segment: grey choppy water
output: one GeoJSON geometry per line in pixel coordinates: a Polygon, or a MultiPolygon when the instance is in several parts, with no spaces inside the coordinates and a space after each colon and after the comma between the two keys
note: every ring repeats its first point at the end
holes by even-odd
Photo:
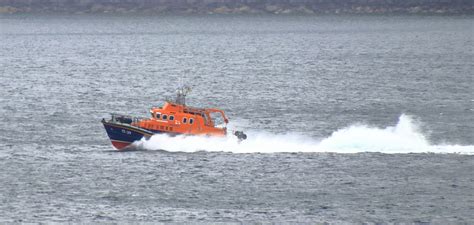
{"type": "Polygon", "coordinates": [[[441,153],[459,145],[471,152],[473,143],[473,16],[422,17],[418,16],[182,16],[133,17],[84,15],[2,15],[0,19],[0,133],[0,206],[0,221],[240,221],[339,222],[473,222],[474,197],[473,156],[450,154],[395,154],[369,153],[347,154],[338,142],[358,151],[385,152],[386,144],[392,152],[416,142],[407,152],[423,152],[425,144],[441,153]],[[191,142],[204,151],[189,153],[150,150],[119,153],[113,151],[99,121],[111,111],[145,116],[149,107],[170,94],[181,78],[192,84],[195,89],[189,100],[192,105],[219,107],[225,109],[231,118],[237,119],[238,125],[264,137],[243,152],[268,152],[240,154],[205,151],[228,150],[221,142],[191,142]],[[336,148],[335,153],[306,152],[320,141],[336,148]],[[411,115],[419,126],[419,130],[404,129],[402,113],[411,115]],[[277,146],[264,143],[273,142],[293,153],[271,153],[277,146]],[[344,129],[356,122],[380,128],[360,127],[344,129]],[[304,135],[304,140],[291,138],[294,133],[304,135]],[[399,130],[383,129],[396,125],[399,130]]]}

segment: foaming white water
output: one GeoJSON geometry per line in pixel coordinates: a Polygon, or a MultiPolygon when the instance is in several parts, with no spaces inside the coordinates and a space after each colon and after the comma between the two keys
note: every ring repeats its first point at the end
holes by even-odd
{"type": "Polygon", "coordinates": [[[430,145],[424,136],[424,135],[419,132],[417,127],[413,121],[409,116],[402,114],[399,119],[398,124],[394,127],[387,127],[384,129],[376,128],[364,125],[356,125],[336,131],[328,138],[321,141],[320,146],[327,149],[342,150],[353,152],[358,152],[358,150],[377,151],[388,153],[412,152],[427,151],[430,147],[430,145]]]}
{"type": "Polygon", "coordinates": [[[136,144],[140,147],[151,150],[164,150],[172,152],[220,151],[239,153],[265,153],[288,152],[328,152],[347,153],[370,152],[395,153],[423,153],[427,152],[438,153],[449,153],[474,154],[474,146],[442,145],[431,145],[421,132],[420,133],[412,118],[406,115],[401,115],[396,126],[392,127],[380,128],[372,127],[365,125],[355,125],[335,131],[330,136],[319,141],[299,134],[273,134],[262,131],[247,131],[248,139],[239,143],[236,137],[232,135],[225,137],[180,136],[172,137],[165,135],[154,135],[148,140],[143,140],[136,144]]]}

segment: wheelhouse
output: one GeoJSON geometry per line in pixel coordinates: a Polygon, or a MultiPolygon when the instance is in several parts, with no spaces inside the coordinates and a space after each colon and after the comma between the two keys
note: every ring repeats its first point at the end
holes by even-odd
{"type": "Polygon", "coordinates": [[[174,102],[166,101],[162,107],[154,107],[150,110],[151,118],[146,120],[142,120],[136,125],[151,130],[168,132],[172,131],[177,133],[192,134],[201,134],[224,135],[227,133],[226,126],[228,119],[223,111],[219,109],[209,108],[198,108],[190,107],[174,102]]]}

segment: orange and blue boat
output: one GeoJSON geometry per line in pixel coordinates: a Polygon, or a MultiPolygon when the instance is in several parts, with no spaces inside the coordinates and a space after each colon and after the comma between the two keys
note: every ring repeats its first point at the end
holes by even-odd
{"type": "MultiPolygon", "coordinates": [[[[150,111],[152,117],[148,118],[143,118],[117,114],[112,114],[111,118],[107,120],[104,118],[102,122],[113,146],[118,150],[126,149],[133,147],[133,143],[143,139],[147,139],[156,134],[167,134],[171,136],[180,135],[198,135],[223,137],[227,136],[227,125],[229,121],[223,110],[212,108],[198,108],[187,106],[185,101],[190,89],[186,87],[177,90],[177,96],[175,101],[166,101],[162,107],[152,107],[150,111]]],[[[248,137],[241,131],[230,132],[237,137],[240,142],[248,137]]]]}

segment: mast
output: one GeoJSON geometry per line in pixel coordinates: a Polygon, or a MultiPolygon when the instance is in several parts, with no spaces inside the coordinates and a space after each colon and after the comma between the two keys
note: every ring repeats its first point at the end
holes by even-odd
{"type": "Polygon", "coordinates": [[[183,86],[177,89],[177,96],[175,102],[178,104],[185,105],[186,95],[191,92],[191,88],[188,86],[183,86]]]}

